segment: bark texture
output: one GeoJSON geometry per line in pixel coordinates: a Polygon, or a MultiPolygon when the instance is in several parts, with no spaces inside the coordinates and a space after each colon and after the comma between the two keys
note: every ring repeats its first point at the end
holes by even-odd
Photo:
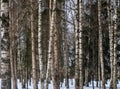
{"type": "Polygon", "coordinates": [[[83,29],[82,28],[82,22],[83,12],[82,13],[83,9],[82,11],[83,7],[82,3],[83,5],[83,0],[79,0],[79,32],[78,30],[79,34],[79,74],[80,72],[79,79],[79,89],[83,89],[83,46],[82,48],[83,44],[82,38],[83,40],[82,33],[83,29]]]}
{"type": "Polygon", "coordinates": [[[32,59],[32,71],[33,85],[33,89],[37,89],[37,77],[36,72],[37,74],[36,69],[36,64],[35,51],[35,18],[34,20],[35,11],[34,13],[35,9],[34,10],[35,6],[35,1],[34,0],[30,0],[30,4],[31,8],[30,7],[31,15],[30,16],[31,20],[30,25],[31,23],[31,49],[32,53],[31,51],[32,59]]]}
{"type": "Polygon", "coordinates": [[[9,10],[8,9],[9,5],[9,1],[7,0],[1,0],[1,21],[2,19],[1,28],[1,64],[0,62],[1,70],[1,89],[11,89],[11,76],[10,67],[10,63],[9,48],[9,10]]]}
{"type": "Polygon", "coordinates": [[[113,33],[114,37],[114,42],[113,40],[114,48],[114,55],[113,68],[114,68],[113,73],[113,89],[117,89],[117,4],[116,0],[114,0],[114,12],[115,10],[114,14],[114,18],[113,16],[114,22],[114,35],[113,33]]]}
{"type": "Polygon", "coordinates": [[[79,28],[79,22],[78,24],[79,19],[79,15],[78,6],[79,0],[76,0],[75,3],[75,10],[76,8],[75,13],[75,76],[76,86],[75,84],[76,89],[79,89],[79,60],[78,62],[79,58],[79,49],[78,51],[79,47],[79,39],[78,38],[79,34],[78,36],[79,32],[78,34],[79,28]]]}
{"type": "Polygon", "coordinates": [[[44,74],[43,65],[43,61],[42,58],[43,60],[42,55],[42,44],[41,46],[42,40],[42,34],[41,36],[42,32],[42,0],[39,0],[38,5],[39,5],[38,12],[38,51],[39,65],[40,75],[41,89],[44,89],[44,74]]]}
{"type": "Polygon", "coordinates": [[[53,80],[54,76],[54,71],[53,73],[54,69],[53,66],[54,68],[53,61],[53,56],[52,58],[53,54],[53,48],[52,50],[53,44],[53,38],[54,34],[53,36],[54,30],[55,19],[56,13],[55,11],[56,7],[56,0],[53,0],[53,4],[51,1],[52,0],[50,0],[49,5],[50,11],[49,12],[50,18],[49,16],[50,24],[50,28],[49,39],[48,52],[48,56],[47,67],[46,80],[46,89],[48,88],[48,79],[50,75],[50,70],[51,72],[51,76],[53,80]]]}
{"type": "Polygon", "coordinates": [[[104,70],[104,66],[103,53],[103,48],[102,43],[103,45],[102,41],[103,43],[102,38],[102,31],[101,18],[101,0],[98,0],[98,18],[99,32],[99,44],[98,48],[99,46],[98,53],[99,51],[99,56],[98,60],[100,60],[101,67],[101,71],[102,83],[102,89],[105,89],[105,79],[104,70]]]}

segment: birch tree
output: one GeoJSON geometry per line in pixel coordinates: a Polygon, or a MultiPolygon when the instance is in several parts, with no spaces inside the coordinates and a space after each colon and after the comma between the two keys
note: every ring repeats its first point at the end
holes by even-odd
{"type": "Polygon", "coordinates": [[[82,40],[82,31],[83,31],[82,27],[82,23],[83,11],[82,13],[83,9],[82,11],[83,8],[82,3],[83,5],[83,0],[79,0],[79,32],[78,30],[79,34],[78,33],[79,37],[79,73],[80,71],[79,80],[79,89],[83,89],[83,66],[82,68],[83,64],[83,52],[82,43],[83,45],[82,40]]]}
{"type": "Polygon", "coordinates": [[[105,80],[104,76],[105,78],[104,71],[104,66],[103,53],[102,40],[102,31],[101,18],[101,0],[98,0],[98,18],[99,32],[99,47],[98,45],[99,48],[98,53],[99,51],[99,56],[98,60],[100,60],[101,67],[101,71],[102,81],[102,89],[105,89],[105,82],[104,78],[105,80]]]}
{"type": "Polygon", "coordinates": [[[67,66],[68,68],[67,64],[68,66],[67,59],[68,61],[67,56],[67,45],[66,32],[66,23],[65,19],[66,19],[65,6],[65,1],[62,1],[61,5],[62,11],[61,16],[63,19],[61,21],[62,26],[61,24],[62,30],[62,40],[63,44],[62,42],[63,48],[63,55],[64,59],[63,57],[64,61],[64,65],[65,77],[66,85],[67,89],[68,89],[68,79],[67,78],[68,74],[67,71],[68,73],[67,66]]]}
{"type": "Polygon", "coordinates": [[[9,47],[9,10],[8,9],[9,5],[9,1],[7,0],[1,0],[1,22],[2,20],[1,29],[1,64],[0,62],[1,70],[1,89],[11,89],[11,77],[10,66],[10,62],[9,47]]]}
{"type": "Polygon", "coordinates": [[[110,79],[110,88],[114,87],[113,86],[113,56],[114,58],[113,51],[113,27],[111,19],[111,15],[110,11],[111,5],[111,0],[107,0],[107,4],[108,4],[107,8],[108,22],[109,38],[110,50],[110,62],[111,72],[110,76],[111,74],[110,79]]]}
{"type": "Polygon", "coordinates": [[[117,4],[116,0],[112,1],[114,0],[110,0],[111,10],[110,17],[111,15],[111,26],[110,24],[111,28],[109,26],[109,39],[110,41],[109,40],[110,44],[110,55],[111,69],[111,76],[110,89],[117,89],[117,4]]]}
{"type": "MultiPolygon", "coordinates": [[[[51,72],[53,72],[53,68],[52,68],[53,66],[52,66],[53,64],[52,63],[53,63],[53,57],[52,57],[53,55],[52,53],[54,53],[52,52],[52,48],[53,46],[52,45],[53,44],[53,32],[54,32],[54,25],[55,23],[54,22],[55,21],[55,11],[54,11],[56,7],[56,0],[53,0],[53,4],[52,3],[51,0],[50,0],[50,2],[49,2],[49,10],[51,8],[51,10],[49,11],[49,15],[50,15],[49,21],[50,20],[50,33],[49,33],[49,45],[48,45],[48,61],[47,61],[47,73],[46,73],[46,89],[48,88],[48,79],[50,74],[49,73],[51,69],[51,72]],[[53,6],[52,6],[53,5],[53,6]],[[52,8],[51,8],[52,7],[52,8]]],[[[52,74],[52,77],[53,77],[53,74],[52,74]]]]}
{"type": "Polygon", "coordinates": [[[113,18],[114,22],[114,35],[113,33],[114,39],[113,43],[114,45],[114,54],[113,52],[114,56],[113,59],[114,57],[113,66],[114,70],[113,71],[113,89],[117,89],[117,4],[116,0],[114,0],[114,14],[113,18]]]}
{"type": "Polygon", "coordinates": [[[34,3],[35,5],[35,1],[31,0],[30,0],[30,4],[31,8],[30,7],[31,16],[30,14],[31,23],[30,21],[31,31],[31,45],[32,49],[31,47],[32,53],[32,72],[33,84],[33,88],[36,89],[37,89],[37,82],[36,69],[36,64],[35,51],[35,24],[34,21],[35,23],[34,17],[35,12],[34,14],[34,12],[35,8],[34,10],[35,6],[34,3]]]}
{"type": "MultiPolygon", "coordinates": [[[[53,61],[53,68],[52,75],[53,85],[54,89],[59,89],[59,76],[58,63],[58,37],[57,24],[56,25],[57,20],[56,15],[56,10],[55,12],[55,16],[54,19],[55,17],[54,23],[55,21],[54,26],[54,39],[53,37],[54,41],[54,46],[53,50],[54,48],[53,61]]],[[[57,4],[57,2],[53,4],[53,5],[57,4]]],[[[55,10],[55,9],[54,8],[54,10],[55,10]]]]}
{"type": "Polygon", "coordinates": [[[39,64],[40,75],[41,89],[44,89],[44,81],[43,72],[44,74],[43,70],[44,72],[43,67],[42,54],[42,44],[41,46],[42,40],[42,36],[41,38],[42,30],[41,32],[42,28],[41,30],[42,26],[42,21],[41,23],[42,19],[41,21],[42,17],[42,13],[41,15],[42,11],[42,0],[39,0],[38,5],[39,3],[38,14],[39,12],[38,17],[38,50],[39,64]]]}
{"type": "Polygon", "coordinates": [[[78,29],[79,25],[79,21],[78,23],[79,19],[79,12],[78,14],[79,10],[78,12],[78,6],[79,0],[76,0],[75,3],[75,74],[76,86],[75,84],[76,89],[79,89],[79,72],[78,74],[79,70],[79,60],[78,62],[79,58],[79,49],[78,51],[79,48],[79,44],[78,33],[79,27],[78,29]]]}
{"type": "Polygon", "coordinates": [[[12,84],[13,89],[17,89],[17,82],[16,69],[16,64],[15,51],[16,53],[15,48],[15,38],[14,40],[15,36],[15,29],[14,20],[15,22],[14,14],[15,10],[13,4],[15,3],[11,0],[8,2],[10,2],[10,6],[11,10],[10,9],[9,15],[10,21],[9,19],[10,24],[9,22],[10,32],[9,33],[10,37],[9,35],[10,39],[10,52],[9,50],[10,54],[10,58],[11,70],[11,76],[12,82],[13,86],[12,84]],[[13,50],[14,50],[14,51],[13,52],[13,50]]]}

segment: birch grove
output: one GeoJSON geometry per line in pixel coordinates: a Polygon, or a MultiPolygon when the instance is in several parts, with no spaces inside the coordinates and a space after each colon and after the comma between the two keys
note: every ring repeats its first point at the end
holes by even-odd
{"type": "Polygon", "coordinates": [[[70,89],[87,89],[85,88],[94,89],[119,89],[120,69],[120,22],[120,0],[27,0],[0,0],[0,61],[0,77],[1,85],[0,89],[19,89],[20,87],[24,89],[32,88],[33,89],[63,89],[61,88],[70,89]]]}

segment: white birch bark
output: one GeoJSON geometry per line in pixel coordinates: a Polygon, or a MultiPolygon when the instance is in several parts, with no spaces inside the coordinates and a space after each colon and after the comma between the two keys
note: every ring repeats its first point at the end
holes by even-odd
{"type": "Polygon", "coordinates": [[[109,33],[109,37],[110,51],[110,64],[111,72],[110,76],[111,74],[110,79],[110,86],[112,89],[113,85],[113,55],[114,57],[113,52],[113,27],[111,23],[112,22],[111,19],[111,15],[110,11],[111,3],[110,5],[111,1],[112,0],[107,0],[107,4],[108,4],[107,8],[108,22],[108,27],[109,33]]]}
{"type": "MultiPolygon", "coordinates": [[[[17,60],[18,66],[17,64],[18,73],[21,74],[21,63],[20,56],[21,58],[20,54],[21,50],[20,43],[20,35],[21,34],[17,33],[18,39],[17,54],[17,60]]],[[[16,26],[17,32],[20,32],[19,31],[19,19],[17,19],[16,26]]],[[[19,16],[19,8],[21,7],[17,7],[17,16],[19,16]]],[[[18,2],[19,4],[19,1],[18,2]]],[[[20,76],[21,76],[21,75],[20,74],[20,76]]]]}
{"type": "MultiPolygon", "coordinates": [[[[49,0],[49,37],[50,37],[50,25],[51,25],[51,18],[52,18],[52,2],[53,0],[49,0]]],[[[51,55],[52,55],[52,57],[51,57],[51,62],[50,61],[51,65],[50,64],[49,77],[51,78],[52,75],[52,71],[53,71],[53,65],[52,65],[53,64],[53,60],[52,59],[53,59],[53,49],[51,50],[51,55]]],[[[51,45],[51,48],[53,48],[53,36],[52,36],[52,45],[51,45]]],[[[48,47],[48,51],[49,51],[49,47],[48,47]]],[[[53,31],[52,31],[53,32],[53,31]]],[[[52,33],[53,34],[53,33],[52,33]]],[[[49,42],[48,42],[49,43],[49,42]]],[[[49,44],[48,45],[49,45],[49,44]]],[[[49,53],[48,54],[49,54],[49,53]]]]}
{"type": "Polygon", "coordinates": [[[104,70],[104,66],[103,53],[102,40],[102,32],[101,19],[101,0],[98,0],[98,19],[99,33],[99,41],[98,39],[99,43],[97,44],[99,44],[98,48],[99,46],[98,51],[99,52],[98,55],[99,53],[98,58],[99,56],[98,60],[100,60],[101,69],[102,83],[102,89],[105,89],[105,79],[104,70]]]}
{"type": "Polygon", "coordinates": [[[113,40],[114,48],[114,56],[113,59],[114,57],[113,66],[114,70],[113,71],[113,89],[117,89],[117,5],[116,0],[114,0],[114,9],[115,11],[113,19],[114,19],[114,42],[113,40]]]}
{"type": "MultiPolygon", "coordinates": [[[[58,56],[58,36],[57,23],[57,14],[55,13],[57,13],[55,9],[54,10],[55,15],[54,19],[55,17],[54,24],[54,45],[53,50],[54,48],[53,52],[54,50],[53,57],[53,61],[54,59],[53,64],[53,69],[55,69],[51,72],[53,73],[52,76],[53,85],[54,89],[59,89],[60,88],[59,85],[59,76],[58,63],[58,59],[59,61],[58,56]]],[[[54,5],[58,4],[56,3],[58,2],[54,3],[54,5]]]]}
{"type": "Polygon", "coordinates": [[[75,14],[75,74],[76,86],[75,84],[76,89],[79,89],[79,81],[78,83],[79,79],[79,73],[78,75],[79,69],[79,41],[78,36],[79,32],[78,34],[79,26],[79,21],[78,23],[79,19],[78,21],[79,18],[78,11],[79,13],[78,8],[78,4],[79,4],[78,0],[76,0],[75,3],[75,9],[76,7],[75,14]]]}
{"type": "Polygon", "coordinates": [[[1,70],[1,89],[11,89],[11,81],[10,68],[10,64],[9,49],[9,13],[8,9],[9,3],[8,1],[1,0],[1,23],[2,21],[1,25],[1,29],[0,27],[1,31],[1,64],[0,62],[1,70]]]}
{"type": "Polygon", "coordinates": [[[83,89],[83,72],[82,68],[83,70],[82,64],[83,66],[82,62],[83,64],[83,53],[82,49],[83,51],[82,44],[82,15],[83,11],[82,13],[83,9],[82,11],[83,7],[82,6],[83,0],[79,0],[79,73],[80,71],[79,80],[79,89],[83,89]]]}
{"type": "Polygon", "coordinates": [[[42,54],[42,48],[41,44],[42,40],[41,36],[42,32],[41,34],[42,30],[42,21],[41,23],[42,19],[41,21],[42,17],[42,0],[39,0],[38,2],[39,6],[38,11],[39,15],[38,13],[38,51],[39,63],[40,77],[40,79],[41,89],[44,89],[44,84],[43,73],[44,75],[43,71],[43,67],[42,54]]]}
{"type": "MultiPolygon", "coordinates": [[[[52,17],[50,17],[50,22],[52,22],[50,24],[49,46],[48,46],[48,62],[47,62],[46,85],[49,85],[47,83],[48,82],[49,72],[50,72],[50,70],[52,71],[53,70],[51,67],[52,67],[52,43],[53,43],[53,31],[54,31],[54,24],[55,24],[54,21],[55,19],[56,0],[53,0],[53,7],[52,7],[52,10],[48,13],[51,14],[50,16],[52,17]],[[52,12],[51,12],[52,11],[52,12]]],[[[52,6],[50,1],[50,6],[52,6]]],[[[46,86],[46,89],[47,89],[47,86],[46,86]]],[[[51,1],[51,0],[50,0],[51,1]]]]}

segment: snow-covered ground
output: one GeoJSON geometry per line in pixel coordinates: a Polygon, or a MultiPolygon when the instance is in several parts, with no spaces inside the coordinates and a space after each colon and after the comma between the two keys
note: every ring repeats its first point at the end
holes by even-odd
{"type": "MultiPolygon", "coordinates": [[[[75,83],[74,79],[69,79],[69,89],[75,89],[75,83]]],[[[84,89],[94,89],[92,87],[92,83],[89,83],[89,87],[85,87],[84,85],[84,89]]],[[[18,79],[17,83],[18,81],[17,86],[18,84],[18,89],[22,89],[20,81],[18,79]]],[[[61,83],[60,87],[61,85],[61,88],[59,89],[67,89],[65,87],[65,83],[61,83]]],[[[109,89],[110,81],[108,80],[106,85],[106,89],[109,89]]],[[[34,89],[32,87],[33,85],[31,81],[31,84],[29,83],[27,84],[30,84],[30,85],[28,85],[28,89],[34,89]]],[[[53,86],[52,81],[49,85],[49,89],[53,89],[53,86]]],[[[118,89],[120,89],[120,81],[118,81],[117,88],[118,89]]],[[[94,80],[94,83],[95,89],[100,89],[96,87],[96,82],[94,80]]],[[[1,89],[1,78],[0,80],[0,89],[1,89]]],[[[40,83],[37,85],[40,87],[40,83]]],[[[39,88],[39,89],[40,89],[41,88],[39,88]]]]}

